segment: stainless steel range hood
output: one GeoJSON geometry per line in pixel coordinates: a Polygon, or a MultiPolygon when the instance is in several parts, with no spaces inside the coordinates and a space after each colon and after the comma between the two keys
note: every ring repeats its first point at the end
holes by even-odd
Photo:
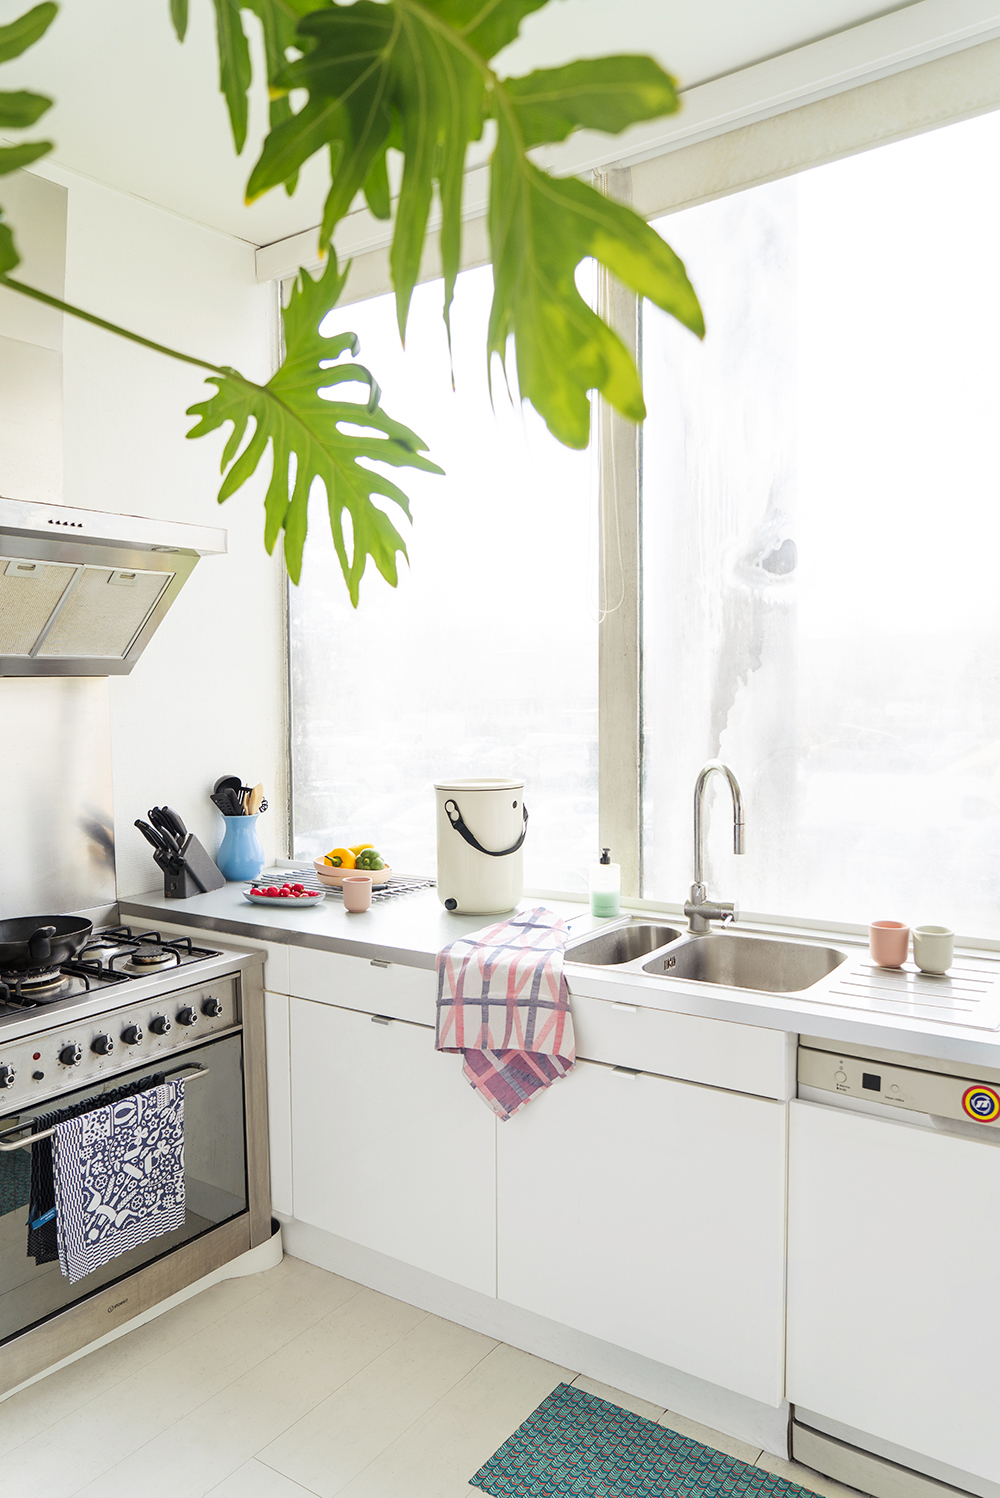
{"type": "Polygon", "coordinates": [[[103,676],[129,673],[201,556],[226,552],[225,530],[16,500],[0,497],[0,676],[103,676]]]}

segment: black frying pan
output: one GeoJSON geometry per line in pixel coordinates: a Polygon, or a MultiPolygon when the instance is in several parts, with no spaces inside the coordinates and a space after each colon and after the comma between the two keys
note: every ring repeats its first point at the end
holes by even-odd
{"type": "Polygon", "coordinates": [[[61,965],[71,960],[86,943],[93,930],[93,923],[78,916],[31,916],[0,921],[0,972],[14,973],[27,969],[61,965]]]}

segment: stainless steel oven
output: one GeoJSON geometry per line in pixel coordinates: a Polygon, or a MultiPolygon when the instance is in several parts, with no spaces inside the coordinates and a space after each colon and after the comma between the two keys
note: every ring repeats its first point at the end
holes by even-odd
{"type": "MultiPolygon", "coordinates": [[[[48,1003],[31,998],[31,984],[0,1013],[0,1393],[10,1389],[267,1239],[271,1235],[264,1052],[262,960],[259,955],[192,947],[190,942],[117,928],[113,934],[96,933],[112,957],[98,954],[99,972],[123,974],[104,983],[98,979],[48,1003]],[[186,1078],[184,1112],[185,1216],[183,1226],[129,1251],[72,1285],[55,1262],[36,1265],[27,1248],[32,1123],[36,1117],[158,1073],[186,1078]],[[141,975],[155,948],[169,955],[151,977],[141,975]]],[[[86,952],[70,978],[95,976],[86,952]]]]}

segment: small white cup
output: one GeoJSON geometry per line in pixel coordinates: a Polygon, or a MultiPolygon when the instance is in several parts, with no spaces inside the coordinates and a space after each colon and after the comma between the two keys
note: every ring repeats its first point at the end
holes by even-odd
{"type": "Polygon", "coordinates": [[[954,934],[949,928],[933,925],[926,925],[913,928],[912,932],[914,961],[921,971],[929,974],[942,975],[946,973],[953,961],[954,947],[954,934]]]}

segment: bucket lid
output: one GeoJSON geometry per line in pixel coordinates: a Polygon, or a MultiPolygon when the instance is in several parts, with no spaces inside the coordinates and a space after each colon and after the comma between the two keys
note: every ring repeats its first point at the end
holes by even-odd
{"type": "Polygon", "coordinates": [[[454,779],[435,783],[433,787],[437,790],[453,792],[502,791],[523,790],[525,780],[509,778],[470,778],[466,779],[454,779]]]}

